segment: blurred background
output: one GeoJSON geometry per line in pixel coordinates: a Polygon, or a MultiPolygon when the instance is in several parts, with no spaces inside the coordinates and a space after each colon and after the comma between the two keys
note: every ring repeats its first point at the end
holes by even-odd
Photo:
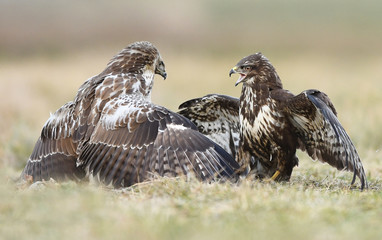
{"type": "Polygon", "coordinates": [[[157,76],[153,91],[153,102],[176,111],[179,104],[189,99],[211,93],[219,93],[239,97],[241,89],[234,86],[236,79],[227,77],[229,70],[243,57],[260,51],[269,58],[276,68],[286,88],[296,94],[310,88],[320,89],[330,96],[339,113],[340,120],[356,145],[368,171],[374,177],[381,173],[382,119],[382,2],[377,0],[355,1],[303,1],[293,0],[255,1],[251,0],[231,1],[226,0],[160,1],[96,1],[0,0],[0,169],[7,176],[19,175],[49,114],[67,102],[73,99],[79,86],[88,78],[101,72],[111,57],[127,45],[135,41],[146,40],[152,42],[159,49],[166,64],[168,76],[166,82],[157,76]]]}

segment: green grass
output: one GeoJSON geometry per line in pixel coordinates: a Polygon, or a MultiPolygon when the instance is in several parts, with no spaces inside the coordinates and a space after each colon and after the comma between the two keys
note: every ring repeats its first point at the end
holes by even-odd
{"type": "Polygon", "coordinates": [[[185,1],[177,3],[173,1],[117,1],[112,4],[100,1],[67,1],[63,3],[42,1],[4,1],[0,3],[0,151],[0,239],[216,239],[382,239],[382,107],[382,89],[381,85],[382,61],[381,1],[246,1],[185,1]],[[49,114],[74,97],[78,88],[86,79],[99,73],[114,54],[129,43],[138,40],[150,40],[158,47],[166,64],[168,78],[165,82],[157,78],[153,89],[152,100],[173,110],[183,101],[210,93],[218,93],[239,96],[241,88],[233,86],[236,79],[227,77],[229,70],[240,58],[258,51],[263,52],[275,66],[286,88],[296,94],[306,89],[315,88],[326,92],[332,100],[339,114],[339,119],[356,146],[367,173],[370,189],[362,192],[349,186],[353,174],[339,171],[329,166],[313,162],[305,154],[299,153],[300,165],[294,171],[290,183],[262,183],[245,179],[241,184],[188,182],[183,179],[159,179],[119,191],[91,185],[70,183],[57,184],[51,182],[26,189],[13,182],[19,176],[49,114]]]}
{"type": "MultiPolygon", "coordinates": [[[[332,99],[339,113],[340,120],[356,145],[368,175],[370,189],[362,192],[349,186],[353,174],[338,171],[332,167],[311,161],[306,154],[299,153],[300,166],[296,168],[289,183],[261,183],[256,181],[246,180],[239,184],[223,183],[206,184],[193,180],[189,182],[182,179],[158,179],[150,183],[139,184],[121,191],[115,191],[101,187],[70,183],[59,184],[47,183],[41,187],[23,188],[12,182],[18,177],[49,114],[66,102],[72,99],[78,87],[84,80],[102,70],[106,62],[115,51],[107,50],[97,53],[84,51],[54,59],[37,57],[2,63],[5,68],[0,68],[4,88],[0,88],[0,95],[8,100],[0,103],[2,113],[0,147],[0,239],[3,239],[186,239],[366,239],[378,239],[382,237],[382,179],[381,125],[382,113],[380,106],[382,93],[379,80],[381,57],[369,57],[357,63],[357,68],[349,70],[358,57],[346,57],[309,54],[290,56],[268,55],[282,79],[285,87],[295,93],[310,88],[317,88],[326,92],[332,99]],[[18,71],[21,63],[24,71],[18,71]]],[[[165,59],[169,76],[165,82],[157,79],[153,92],[153,101],[174,110],[184,100],[214,92],[238,96],[241,89],[232,87],[235,80],[227,76],[228,71],[241,56],[203,56],[169,52],[165,59]]]]}
{"type": "Polygon", "coordinates": [[[348,181],[336,179],[330,177],[322,181],[312,181],[301,175],[297,175],[288,183],[279,184],[244,181],[240,184],[222,183],[201,183],[195,180],[171,179],[164,178],[117,191],[95,186],[77,185],[73,183],[59,184],[51,182],[39,187],[15,190],[14,184],[2,185],[0,190],[0,232],[3,239],[27,238],[32,239],[103,239],[107,238],[120,239],[274,239],[376,239],[382,238],[382,233],[380,229],[382,208],[381,182],[373,181],[371,190],[362,192],[348,187],[348,181]]]}

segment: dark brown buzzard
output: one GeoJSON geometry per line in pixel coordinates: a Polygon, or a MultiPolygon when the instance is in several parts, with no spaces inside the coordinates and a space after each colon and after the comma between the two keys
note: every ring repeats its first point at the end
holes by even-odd
{"type": "Polygon", "coordinates": [[[295,154],[297,148],[307,152],[313,159],[325,162],[340,170],[344,169],[354,172],[353,184],[357,175],[361,182],[361,188],[367,187],[367,179],[361,162],[357,152],[349,137],[339,122],[335,108],[326,94],[317,90],[307,90],[296,96],[282,88],[282,83],[273,66],[260,52],[243,59],[231,70],[230,74],[237,73],[241,75],[236,84],[243,83],[242,93],[240,99],[222,95],[212,94],[203,97],[190,100],[180,105],[179,113],[187,117],[198,127],[199,131],[222,146],[227,152],[231,153],[242,166],[241,173],[261,178],[270,178],[276,180],[289,180],[294,166],[298,165],[298,159],[295,154]]]}
{"type": "Polygon", "coordinates": [[[209,181],[222,176],[231,176],[239,166],[230,155],[219,146],[197,131],[195,125],[186,118],[163,107],[153,104],[150,97],[155,73],[166,78],[165,66],[157,49],[150,42],[137,42],[128,46],[115,56],[111,60],[104,71],[88,80],[80,87],[74,100],[66,104],[52,114],[44,126],[40,136],[21,176],[24,179],[32,179],[36,181],[54,179],[59,181],[68,179],[80,180],[90,175],[106,185],[111,184],[115,187],[124,187],[150,179],[153,175],[166,176],[193,175],[199,179],[209,181]]]}
{"type": "MultiPolygon", "coordinates": [[[[210,94],[203,97],[189,100],[183,103],[179,107],[179,113],[192,121],[198,128],[198,130],[213,141],[217,143],[222,147],[236,159],[238,151],[240,139],[240,121],[239,114],[240,100],[237,98],[229,96],[216,94],[210,94]]],[[[265,166],[263,166],[262,162],[252,156],[251,155],[250,162],[251,170],[248,166],[247,170],[241,172],[240,175],[246,175],[250,172],[251,176],[255,176],[257,178],[266,178],[269,174],[269,169],[265,166]]]]}
{"type": "Polygon", "coordinates": [[[261,162],[265,174],[275,180],[289,179],[293,169],[298,163],[298,159],[295,154],[297,148],[307,152],[312,159],[323,161],[340,170],[344,169],[354,173],[352,184],[354,184],[357,175],[360,180],[362,189],[368,186],[364,168],[357,152],[352,142],[337,118],[335,108],[326,94],[317,90],[307,90],[296,96],[288,91],[283,89],[281,81],[275,69],[266,57],[260,53],[256,53],[240,60],[228,75],[236,73],[241,75],[235,84],[243,83],[239,109],[240,123],[240,140],[238,153],[236,159],[243,167],[250,166],[252,156],[261,162]]]}

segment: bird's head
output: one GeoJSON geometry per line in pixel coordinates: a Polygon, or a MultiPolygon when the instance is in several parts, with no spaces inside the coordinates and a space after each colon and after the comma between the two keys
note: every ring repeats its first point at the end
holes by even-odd
{"type": "Polygon", "coordinates": [[[165,65],[159,52],[155,46],[151,43],[146,41],[142,41],[140,42],[136,42],[131,44],[124,49],[111,60],[108,65],[107,69],[111,72],[115,71],[117,73],[134,73],[143,74],[148,72],[153,74],[157,74],[161,75],[165,80],[167,76],[165,69],[165,65]]]}
{"type": "Polygon", "coordinates": [[[238,80],[236,81],[235,86],[241,83],[259,82],[268,83],[279,85],[281,86],[281,82],[274,68],[267,58],[259,52],[241,59],[229,72],[229,76],[236,73],[240,75],[238,80]]]}

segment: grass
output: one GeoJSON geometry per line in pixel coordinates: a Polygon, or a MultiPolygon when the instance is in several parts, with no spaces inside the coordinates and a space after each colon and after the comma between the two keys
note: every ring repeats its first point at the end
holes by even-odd
{"type": "MultiPolygon", "coordinates": [[[[381,145],[382,141],[381,126],[382,112],[379,105],[382,100],[382,91],[379,87],[382,57],[365,57],[361,63],[357,57],[326,56],[315,54],[304,54],[292,56],[266,54],[277,68],[285,87],[295,93],[310,88],[319,88],[331,97],[339,113],[340,120],[356,145],[367,172],[370,189],[362,192],[349,186],[352,177],[352,173],[340,172],[329,166],[313,162],[305,154],[299,153],[300,166],[296,168],[289,183],[262,183],[245,179],[241,184],[221,183],[202,183],[192,180],[162,178],[118,191],[97,186],[68,183],[59,184],[52,182],[28,188],[20,188],[13,181],[20,173],[49,114],[74,97],[76,90],[85,79],[100,72],[116,49],[104,49],[99,52],[83,51],[54,58],[36,57],[3,62],[0,71],[2,86],[0,94],[6,101],[0,101],[2,116],[0,124],[0,216],[0,239],[103,239],[107,238],[120,239],[282,239],[380,239],[382,235],[381,225],[382,205],[382,161],[381,145]],[[358,68],[351,68],[356,61],[358,68]]],[[[174,110],[182,101],[209,93],[216,92],[239,97],[240,89],[232,86],[236,79],[228,78],[228,70],[243,56],[214,56],[169,52],[164,55],[169,76],[165,82],[157,78],[154,88],[153,101],[174,110]]]]}
{"type": "MultiPolygon", "coordinates": [[[[28,237],[28,239],[65,239],[69,238],[82,239],[103,239],[112,237],[114,239],[249,239],[365,239],[379,239],[382,235],[379,229],[382,204],[382,193],[377,190],[361,191],[349,189],[346,181],[331,178],[323,181],[311,181],[300,175],[296,175],[290,183],[279,184],[245,181],[240,184],[220,183],[207,184],[196,181],[186,181],[180,178],[176,179],[161,178],[149,183],[144,183],[125,189],[117,191],[94,186],[79,186],[73,183],[59,184],[50,182],[39,188],[27,189],[15,191],[12,186],[2,186],[0,202],[2,215],[0,216],[2,239],[10,239],[28,237]]],[[[376,183],[380,189],[381,182],[376,183]]]]}
{"type": "Polygon", "coordinates": [[[67,1],[63,4],[43,1],[4,1],[0,3],[0,143],[0,239],[235,239],[382,239],[382,138],[381,37],[381,1],[307,1],[184,1],[177,4],[172,1],[117,1],[110,4],[100,1],[67,1]],[[221,183],[204,184],[194,180],[188,182],[181,178],[173,179],[164,178],[117,191],[98,186],[69,183],[58,184],[51,182],[26,188],[13,183],[20,173],[49,114],[72,99],[82,82],[101,71],[112,56],[128,43],[137,40],[148,40],[154,42],[160,50],[166,64],[168,78],[165,82],[157,78],[152,96],[154,102],[174,110],[183,101],[210,93],[218,93],[239,96],[240,88],[232,87],[236,79],[227,77],[229,70],[241,57],[261,50],[275,66],[286,88],[295,93],[312,88],[320,89],[328,94],[339,112],[339,119],[355,144],[363,162],[371,189],[362,192],[349,186],[353,175],[310,160],[306,154],[299,153],[300,166],[295,169],[289,183],[262,183],[245,179],[241,184],[221,183]]]}

